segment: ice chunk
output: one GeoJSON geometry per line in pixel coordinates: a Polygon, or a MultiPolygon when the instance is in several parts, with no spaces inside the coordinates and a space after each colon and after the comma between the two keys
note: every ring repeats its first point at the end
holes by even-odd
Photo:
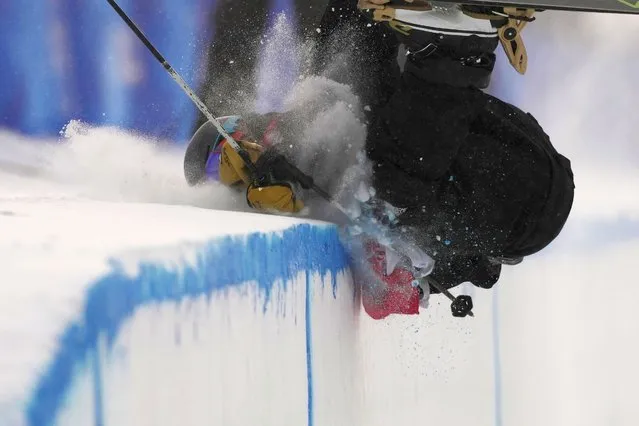
{"type": "Polygon", "coordinates": [[[355,194],[355,198],[359,201],[363,203],[365,203],[370,200],[371,196],[370,191],[366,184],[364,182],[360,182],[360,183],[357,190],[355,194]]]}
{"type": "Polygon", "coordinates": [[[392,273],[396,266],[400,261],[401,259],[401,255],[397,253],[392,249],[388,247],[385,247],[386,255],[386,274],[389,275],[392,273]]]}

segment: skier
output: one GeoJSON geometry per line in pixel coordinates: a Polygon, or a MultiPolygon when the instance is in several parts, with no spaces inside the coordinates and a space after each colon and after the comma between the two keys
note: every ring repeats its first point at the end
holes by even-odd
{"type": "MultiPolygon", "coordinates": [[[[447,289],[468,281],[480,288],[492,288],[500,276],[502,264],[514,264],[546,247],[561,232],[570,212],[575,191],[570,161],[555,150],[550,140],[533,116],[482,91],[490,82],[499,36],[491,20],[476,20],[458,9],[405,11],[390,20],[371,21],[349,0],[331,0],[319,29],[325,47],[333,36],[340,40],[347,34],[354,50],[350,72],[337,72],[343,82],[351,84],[369,108],[365,151],[373,165],[372,183],[375,193],[370,209],[434,260],[425,274],[447,289]],[[396,61],[400,40],[407,48],[406,63],[401,71],[396,61]]],[[[193,137],[185,157],[185,173],[190,184],[197,184],[212,176],[227,185],[245,187],[249,205],[262,210],[298,213],[304,206],[298,186],[309,188],[308,182],[285,164],[291,162],[334,192],[339,184],[332,178],[355,160],[349,155],[327,172],[325,160],[299,164],[299,153],[306,141],[297,120],[286,113],[224,118],[224,126],[249,151],[261,178],[258,184],[248,176],[243,161],[210,125],[204,124],[193,137]]],[[[420,268],[396,260],[382,244],[367,240],[365,247],[372,271],[385,285],[364,287],[364,307],[371,318],[383,318],[391,314],[416,314],[429,293],[438,293],[439,289],[414,285],[420,268]]],[[[508,45],[516,54],[511,61],[521,73],[526,70],[521,38],[518,43],[508,45]]],[[[328,64],[329,47],[318,54],[318,64],[328,64]]],[[[321,146],[314,146],[312,159],[325,152],[321,146]]],[[[368,0],[366,7],[386,0],[368,0]]],[[[492,10],[481,10],[482,15],[494,15],[492,10]]]]}

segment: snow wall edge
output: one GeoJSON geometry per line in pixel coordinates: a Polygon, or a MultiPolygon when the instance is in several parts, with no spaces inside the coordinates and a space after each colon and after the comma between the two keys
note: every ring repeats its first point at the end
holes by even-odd
{"type": "Polygon", "coordinates": [[[342,372],[351,368],[354,327],[347,327],[359,310],[348,266],[348,258],[335,227],[299,223],[279,232],[217,237],[200,247],[191,262],[176,268],[161,261],[141,261],[133,274],[117,259],[112,258],[110,272],[89,285],[80,317],[67,325],[25,408],[25,419],[30,426],[61,425],[126,425],[199,424],[211,422],[227,425],[257,423],[315,424],[317,393],[333,412],[352,411],[354,407],[345,387],[325,376],[316,381],[314,359],[336,360],[344,365],[328,375],[338,380],[350,381],[353,375],[342,372]],[[327,344],[335,327],[349,329],[336,344],[327,344]],[[334,411],[340,404],[344,410],[334,411]]]}

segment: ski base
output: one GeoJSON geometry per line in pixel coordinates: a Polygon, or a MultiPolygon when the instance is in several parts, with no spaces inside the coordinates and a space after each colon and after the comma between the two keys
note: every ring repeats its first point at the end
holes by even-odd
{"type": "MultiPolygon", "coordinates": [[[[574,12],[601,13],[632,14],[639,14],[639,0],[466,0],[462,1],[446,0],[437,0],[438,3],[451,3],[467,5],[491,7],[513,7],[525,9],[569,11],[574,12]]],[[[414,0],[409,3],[405,3],[405,0],[392,0],[391,5],[396,4],[407,4],[413,7],[417,4],[424,5],[430,2],[423,0],[414,0]]]]}

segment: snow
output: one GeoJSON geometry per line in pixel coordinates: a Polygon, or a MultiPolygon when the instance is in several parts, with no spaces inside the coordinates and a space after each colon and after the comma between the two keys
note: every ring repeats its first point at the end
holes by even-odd
{"type": "Polygon", "coordinates": [[[110,127],[98,128],[76,121],[72,121],[63,129],[60,139],[35,141],[0,130],[0,138],[3,148],[0,152],[0,174],[2,178],[0,193],[3,197],[32,197],[34,193],[41,197],[82,197],[105,201],[127,201],[187,205],[219,209],[248,210],[242,197],[234,197],[230,191],[221,186],[190,188],[186,183],[182,172],[181,152],[158,141],[110,127]]]}
{"type": "Polygon", "coordinates": [[[3,264],[0,291],[0,347],[11,348],[0,356],[0,374],[3,384],[0,390],[0,417],[16,420],[20,406],[25,404],[44,367],[51,361],[60,335],[70,322],[81,316],[87,291],[97,279],[110,273],[116,265],[131,277],[138,274],[141,261],[163,264],[166,268],[178,270],[196,263],[198,253],[206,243],[220,236],[247,235],[257,232],[279,235],[281,231],[303,223],[323,227],[327,224],[300,219],[230,211],[218,211],[190,206],[158,204],[158,202],[184,202],[190,200],[195,205],[234,205],[234,201],[210,197],[217,201],[206,201],[202,194],[229,194],[219,188],[191,189],[181,183],[179,154],[167,152],[140,138],[112,129],[94,129],[73,122],[66,130],[67,144],[51,141],[34,142],[4,131],[1,142],[7,147],[0,162],[0,174],[3,184],[0,188],[0,255],[3,264]]]}
{"type": "Polygon", "coordinates": [[[256,231],[267,232],[280,231],[302,221],[292,219],[245,213],[218,212],[214,215],[208,210],[194,208],[131,203],[123,204],[85,200],[36,199],[0,199],[0,207],[4,217],[0,224],[0,255],[3,260],[3,284],[0,288],[0,347],[12,349],[1,356],[3,385],[0,391],[0,401],[5,401],[30,389],[44,365],[49,359],[58,337],[67,323],[80,315],[86,289],[95,280],[112,269],[107,259],[114,258],[121,259],[128,264],[128,273],[134,275],[140,260],[161,262],[176,267],[193,262],[190,252],[212,238],[221,235],[241,235],[256,231]]]}
{"type": "MultiPolygon", "coordinates": [[[[59,407],[60,424],[88,424],[101,412],[105,424],[170,424],[199,424],[224,416],[226,425],[260,421],[275,425],[285,415],[297,424],[386,424],[394,418],[405,425],[415,417],[410,407],[419,405],[419,395],[436,384],[444,396],[453,390],[444,383],[476,365],[475,384],[483,387],[490,376],[490,356],[475,359],[464,355],[472,346],[475,353],[483,353],[481,331],[469,339],[468,330],[479,330],[479,323],[464,325],[449,316],[448,302],[434,302],[422,318],[397,319],[379,324],[361,316],[349,274],[330,272],[296,275],[267,289],[250,280],[211,296],[139,306],[129,319],[117,320],[112,344],[97,340],[97,353],[78,365],[74,378],[66,386],[71,403],[59,407]],[[400,387],[416,387],[415,396],[389,396],[383,382],[388,379],[400,387]],[[407,409],[398,415],[371,407],[384,399],[407,409]],[[414,383],[427,370],[415,369],[415,363],[427,365],[430,379],[414,383]],[[454,358],[461,368],[449,375],[447,367],[454,358]],[[311,313],[305,331],[304,311],[311,313]],[[99,371],[100,386],[97,381],[90,371],[99,371]]],[[[3,271],[0,289],[0,347],[13,349],[1,353],[0,424],[14,426],[28,424],[23,412],[58,349],[60,334],[84,315],[84,304],[92,300],[88,288],[105,289],[117,279],[139,286],[149,274],[185,276],[220,234],[246,234],[253,231],[296,239],[298,244],[314,244],[306,233],[285,235],[292,226],[306,224],[330,231],[331,227],[321,222],[232,211],[243,200],[220,187],[188,188],[181,180],[181,153],[136,135],[109,128],[96,128],[73,122],[63,133],[63,141],[33,141],[5,132],[0,138],[5,149],[0,160],[0,225],[3,271]],[[163,269],[148,269],[151,264],[163,269]]],[[[319,263],[334,264],[325,248],[315,254],[319,263]]],[[[432,408],[432,419],[449,418],[445,411],[432,408]]],[[[491,411],[483,408],[472,415],[489,420],[491,411]]]]}

